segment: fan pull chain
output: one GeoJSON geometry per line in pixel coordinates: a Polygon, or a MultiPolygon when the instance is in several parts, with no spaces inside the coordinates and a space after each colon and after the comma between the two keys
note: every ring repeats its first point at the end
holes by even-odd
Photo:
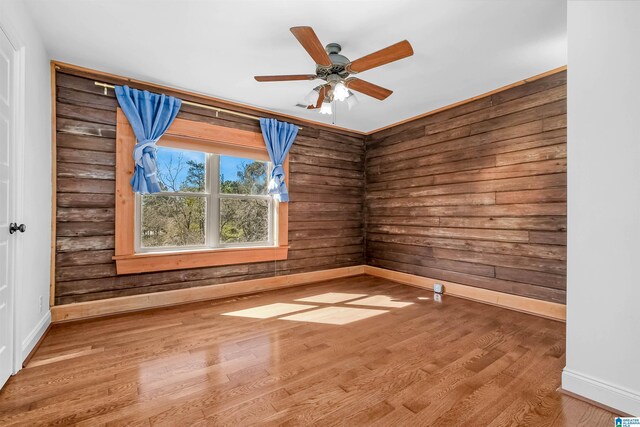
{"type": "Polygon", "coordinates": [[[336,119],[336,113],[337,115],[336,106],[336,102],[334,99],[332,102],[332,124],[335,125],[336,119]]]}

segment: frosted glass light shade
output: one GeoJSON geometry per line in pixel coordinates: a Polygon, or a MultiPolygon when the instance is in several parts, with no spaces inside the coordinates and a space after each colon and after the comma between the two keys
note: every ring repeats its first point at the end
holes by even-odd
{"type": "Polygon", "coordinates": [[[335,85],[334,90],[334,98],[339,101],[344,101],[349,96],[349,92],[345,85],[341,82],[339,82],[335,85]]]}
{"type": "Polygon", "coordinates": [[[331,103],[326,101],[322,103],[320,110],[320,114],[332,114],[332,110],[331,103]]]}

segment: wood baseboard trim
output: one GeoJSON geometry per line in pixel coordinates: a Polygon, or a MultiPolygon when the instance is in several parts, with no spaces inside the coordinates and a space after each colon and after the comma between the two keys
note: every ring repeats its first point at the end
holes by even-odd
{"type": "Polygon", "coordinates": [[[566,321],[566,305],[555,303],[439,280],[414,275],[371,266],[360,265],[348,267],[251,280],[147,294],[122,297],[55,306],[51,308],[52,323],[59,323],[182,304],[249,294],[307,284],[322,281],[365,274],[424,289],[433,290],[433,283],[441,283],[445,288],[445,295],[458,297],[560,321],[566,321]]]}
{"type": "Polygon", "coordinates": [[[566,306],[562,304],[544,301],[490,290],[433,279],[372,266],[364,266],[364,273],[373,276],[383,278],[408,285],[426,289],[433,290],[434,283],[439,283],[443,285],[445,289],[445,295],[449,295],[497,306],[559,321],[566,321],[566,306]]]}
{"type": "Polygon", "coordinates": [[[57,306],[51,307],[52,323],[58,323],[111,315],[162,307],[248,294],[301,285],[315,282],[364,274],[364,265],[355,266],[324,270],[236,282],[169,291],[99,300],[57,306]]]}

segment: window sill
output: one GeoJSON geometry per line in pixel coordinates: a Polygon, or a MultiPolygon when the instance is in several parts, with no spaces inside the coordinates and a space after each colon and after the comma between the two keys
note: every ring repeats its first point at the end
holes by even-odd
{"type": "MultiPolygon", "coordinates": [[[[209,249],[162,253],[135,253],[135,208],[136,198],[129,182],[136,166],[131,155],[136,143],[136,139],[132,129],[122,111],[118,108],[117,113],[116,142],[115,258],[117,274],[141,273],[273,261],[287,259],[288,247],[288,203],[280,203],[278,209],[278,220],[276,241],[280,243],[279,247],[266,247],[209,249]]],[[[269,158],[261,133],[257,132],[231,128],[178,118],[177,117],[165,134],[164,142],[179,141],[185,149],[193,148],[196,143],[205,151],[213,146],[230,155],[242,153],[266,160],[269,158]]],[[[283,165],[288,183],[288,156],[283,165]]]]}
{"type": "Polygon", "coordinates": [[[287,260],[288,246],[278,246],[280,247],[231,248],[199,250],[193,250],[181,252],[151,253],[140,253],[132,255],[113,256],[116,263],[117,274],[127,274],[173,270],[239,264],[280,260],[287,260]]]}

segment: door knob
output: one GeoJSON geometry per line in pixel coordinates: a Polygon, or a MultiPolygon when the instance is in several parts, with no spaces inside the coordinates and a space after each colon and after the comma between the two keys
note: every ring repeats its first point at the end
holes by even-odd
{"type": "Polygon", "coordinates": [[[9,227],[9,230],[10,234],[14,234],[15,232],[19,231],[23,233],[26,231],[26,227],[25,224],[21,224],[19,225],[16,223],[11,223],[9,227]]]}

